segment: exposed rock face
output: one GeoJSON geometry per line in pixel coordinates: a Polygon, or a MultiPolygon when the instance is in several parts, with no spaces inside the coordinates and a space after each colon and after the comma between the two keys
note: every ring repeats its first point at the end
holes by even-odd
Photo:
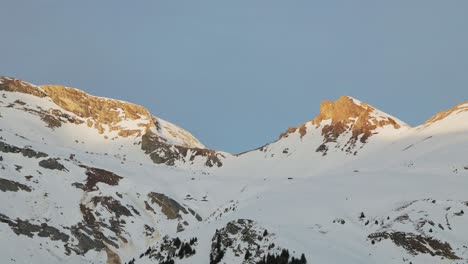
{"type": "Polygon", "coordinates": [[[58,159],[48,158],[50,159],[42,160],[39,162],[39,166],[40,166],[47,169],[54,170],[67,171],[67,169],[62,164],[58,162],[58,159]]]}
{"type": "Polygon", "coordinates": [[[360,130],[367,131],[372,130],[378,127],[382,127],[386,125],[391,125],[396,129],[400,128],[400,125],[393,119],[387,116],[383,116],[375,113],[376,109],[368,104],[360,102],[350,97],[344,96],[335,101],[330,101],[326,100],[321,104],[319,115],[311,122],[317,125],[326,120],[332,120],[330,125],[343,124],[353,125],[352,130],[360,130]]]}
{"type": "Polygon", "coordinates": [[[86,172],[87,178],[85,185],[79,185],[77,186],[82,186],[83,190],[88,192],[98,190],[97,184],[100,183],[104,183],[111,186],[116,186],[122,178],[121,176],[117,175],[112,172],[97,168],[88,167],[83,165],[81,165],[81,167],[86,168],[86,172]]]}
{"type": "Polygon", "coordinates": [[[163,194],[159,193],[152,192],[148,194],[148,196],[151,202],[160,206],[161,207],[161,211],[166,215],[168,219],[176,219],[181,217],[180,212],[183,212],[184,214],[188,214],[187,210],[176,201],[173,199],[163,194]]]}
{"type": "Polygon", "coordinates": [[[377,110],[373,107],[367,104],[346,96],[342,96],[337,101],[331,101],[325,100],[320,107],[320,113],[312,120],[298,127],[290,127],[285,133],[281,134],[280,139],[288,136],[288,135],[297,131],[300,133],[301,138],[307,134],[307,129],[306,125],[309,123],[321,129],[321,133],[324,139],[322,144],[317,148],[317,152],[322,152],[325,156],[329,148],[325,143],[336,142],[339,137],[346,133],[350,134],[347,142],[341,148],[347,152],[352,154],[356,142],[366,143],[369,137],[376,133],[377,128],[388,126],[398,129],[405,124],[377,110]]]}
{"type": "Polygon", "coordinates": [[[373,245],[384,240],[392,241],[395,245],[404,249],[411,255],[426,254],[433,256],[438,256],[453,260],[460,259],[455,250],[448,242],[442,241],[447,238],[441,235],[447,231],[457,231],[459,220],[464,215],[463,208],[467,206],[464,201],[442,200],[438,201],[431,199],[418,200],[410,201],[395,208],[392,212],[388,212],[386,216],[378,217],[368,218],[362,213],[360,220],[369,229],[377,228],[367,236],[373,245]],[[407,231],[409,226],[412,226],[412,232],[407,231]],[[431,212],[430,216],[427,212],[431,212]],[[444,222],[440,222],[442,218],[444,222]]]}
{"type": "Polygon", "coordinates": [[[177,220],[178,224],[177,225],[176,231],[180,232],[184,231],[186,226],[189,226],[189,219],[199,221],[199,222],[203,220],[201,216],[189,207],[181,205],[180,203],[164,194],[153,192],[148,193],[149,203],[145,201],[145,209],[155,214],[157,213],[154,210],[150,205],[150,203],[159,206],[162,213],[166,216],[168,220],[177,220]]]}
{"type": "Polygon", "coordinates": [[[40,97],[46,97],[47,93],[39,87],[23,81],[12,78],[5,77],[1,77],[0,80],[0,90],[5,91],[13,92],[17,92],[29,94],[40,97]]]}
{"type": "Polygon", "coordinates": [[[58,85],[45,85],[41,87],[54,102],[65,110],[72,112],[82,118],[88,119],[88,126],[94,127],[102,134],[105,130],[104,126],[108,126],[111,131],[119,131],[120,136],[127,136],[140,133],[143,130],[127,130],[118,124],[126,119],[133,120],[142,120],[138,125],[144,128],[149,128],[152,124],[152,116],[146,109],[141,106],[121,101],[92,96],[80,90],[58,85]]]}
{"type": "Polygon", "coordinates": [[[227,250],[232,251],[235,256],[243,256],[247,250],[253,253],[253,258],[260,260],[260,258],[267,250],[269,242],[263,241],[263,231],[257,230],[254,220],[244,219],[239,219],[234,221],[229,222],[226,226],[219,230],[217,230],[212,239],[210,259],[210,263],[220,263],[227,250]],[[266,246],[262,247],[264,244],[268,244],[266,246]]]}
{"type": "Polygon", "coordinates": [[[47,237],[51,240],[55,241],[60,239],[62,242],[66,242],[69,240],[69,236],[58,229],[54,227],[50,226],[46,223],[43,223],[39,225],[31,223],[27,220],[18,219],[14,220],[8,218],[7,216],[0,214],[0,222],[8,224],[14,232],[18,235],[23,235],[27,236],[31,238],[35,235],[42,237],[47,237]]]}
{"type": "MultiPolygon", "coordinates": [[[[390,125],[397,129],[401,127],[399,123],[391,117],[378,113],[375,108],[365,103],[360,102],[350,97],[344,96],[335,101],[324,100],[320,107],[320,113],[310,122],[313,124],[319,126],[325,121],[329,121],[330,123],[325,124],[322,129],[322,134],[324,137],[326,142],[334,141],[339,136],[345,132],[350,131],[352,132],[352,137],[355,141],[360,136],[362,136],[360,140],[364,142],[370,137],[376,128],[390,125]]],[[[288,134],[299,131],[302,138],[306,133],[306,129],[305,124],[301,126],[289,128],[281,137],[287,137],[288,134]]]]}
{"type": "Polygon", "coordinates": [[[31,188],[26,185],[22,184],[18,182],[1,178],[0,179],[0,191],[6,192],[8,191],[12,192],[16,192],[20,190],[28,192],[31,192],[31,188]]]}
{"type": "Polygon", "coordinates": [[[117,200],[112,197],[108,196],[100,197],[102,196],[96,196],[91,199],[91,200],[95,206],[100,205],[99,204],[104,207],[108,211],[113,213],[116,217],[116,218],[120,218],[122,215],[125,216],[133,216],[129,209],[125,207],[117,200]]]}
{"type": "Polygon", "coordinates": [[[455,260],[460,259],[453,251],[452,247],[446,242],[442,242],[432,237],[413,234],[414,233],[396,232],[383,232],[381,233],[374,233],[369,235],[369,239],[373,239],[379,241],[383,239],[390,239],[396,246],[402,247],[406,250],[411,254],[415,255],[420,254],[429,254],[432,256],[439,256],[444,257],[448,259],[455,260]]]}
{"type": "Polygon", "coordinates": [[[221,160],[224,156],[216,151],[207,149],[190,133],[175,125],[158,118],[153,117],[148,110],[141,106],[117,100],[93,96],[77,89],[58,85],[50,85],[36,86],[16,79],[5,77],[0,77],[0,90],[12,92],[18,92],[41,97],[49,97],[60,109],[46,109],[29,107],[23,102],[18,101],[8,106],[17,108],[38,116],[52,129],[61,127],[63,123],[80,124],[84,123],[89,127],[95,129],[106,138],[127,137],[135,137],[136,140],[141,139],[142,143],[142,149],[148,154],[155,163],[174,166],[176,161],[187,162],[193,162],[197,156],[206,159],[205,165],[209,167],[220,167],[222,164],[221,160]]]}
{"type": "Polygon", "coordinates": [[[193,162],[196,157],[202,157],[206,159],[205,164],[208,167],[222,167],[222,158],[224,158],[224,155],[215,151],[215,150],[199,148],[190,148],[178,145],[167,144],[165,140],[158,136],[153,134],[148,130],[142,138],[142,142],[141,147],[146,153],[150,155],[151,159],[158,164],[165,164],[171,166],[175,165],[176,161],[187,162],[193,162]]]}
{"type": "Polygon", "coordinates": [[[253,220],[247,219],[239,219],[227,223],[225,227],[216,231],[212,239],[210,258],[210,263],[224,263],[224,256],[226,255],[239,257],[243,258],[242,264],[271,263],[302,263],[300,262],[289,262],[289,253],[279,262],[272,261],[268,262],[263,262],[268,256],[272,256],[276,253],[282,252],[283,254],[289,251],[274,244],[274,242],[276,235],[270,233],[265,229],[257,225],[253,220]]]}
{"type": "Polygon", "coordinates": [[[0,141],[0,152],[9,153],[20,153],[24,156],[30,158],[37,158],[46,157],[49,156],[45,153],[36,151],[26,147],[24,148],[22,148],[5,143],[0,141]]]}

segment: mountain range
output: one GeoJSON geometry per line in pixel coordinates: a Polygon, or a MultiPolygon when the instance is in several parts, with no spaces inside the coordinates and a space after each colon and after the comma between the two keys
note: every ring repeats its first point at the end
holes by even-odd
{"type": "Polygon", "coordinates": [[[0,77],[0,263],[201,263],[251,264],[286,263],[468,263],[468,204],[468,102],[435,114],[420,126],[412,127],[400,120],[352,97],[343,96],[334,101],[323,101],[316,117],[298,127],[290,127],[274,141],[259,148],[238,154],[233,154],[207,148],[189,132],[178,126],[155,116],[142,106],[118,100],[93,96],[77,89],[58,85],[36,85],[10,77],[0,77]]]}

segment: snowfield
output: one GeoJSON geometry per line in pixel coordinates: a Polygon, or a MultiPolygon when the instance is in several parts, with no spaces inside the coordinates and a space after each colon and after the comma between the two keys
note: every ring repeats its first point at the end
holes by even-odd
{"type": "Polygon", "coordinates": [[[171,263],[213,263],[222,250],[224,256],[217,263],[258,263],[268,254],[279,254],[286,248],[291,257],[299,259],[303,253],[309,263],[468,263],[468,112],[463,104],[420,126],[412,128],[401,121],[350,97],[340,98],[333,106],[350,116],[335,118],[338,113],[330,113],[332,118],[315,122],[306,122],[302,128],[293,129],[277,141],[240,155],[208,150],[185,130],[158,118],[155,126],[145,117],[129,120],[122,109],[112,109],[120,119],[118,123],[102,123],[104,131],[88,125],[88,119],[97,124],[97,118],[77,115],[54,102],[50,96],[40,97],[25,91],[25,87],[44,91],[40,87],[8,78],[0,79],[0,263],[171,263]],[[145,135],[154,136],[154,149],[144,150],[145,135]],[[110,128],[116,124],[129,131],[136,130],[141,132],[123,134],[110,128]],[[170,165],[165,161],[169,156],[174,163],[170,165]],[[251,256],[245,260],[247,250],[251,256]]]}

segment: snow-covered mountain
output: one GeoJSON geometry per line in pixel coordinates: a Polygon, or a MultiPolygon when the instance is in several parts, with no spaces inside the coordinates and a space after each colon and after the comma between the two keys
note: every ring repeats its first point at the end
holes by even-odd
{"type": "Polygon", "coordinates": [[[4,76],[0,81],[0,204],[0,263],[340,263],[468,263],[468,200],[468,157],[468,104],[461,104],[435,115],[422,125],[414,128],[395,118],[351,97],[340,97],[337,101],[323,101],[318,116],[301,126],[290,128],[275,141],[260,148],[236,155],[208,149],[186,130],[152,115],[143,107],[122,101],[92,96],[76,89],[60,86],[39,86],[4,76]]]}

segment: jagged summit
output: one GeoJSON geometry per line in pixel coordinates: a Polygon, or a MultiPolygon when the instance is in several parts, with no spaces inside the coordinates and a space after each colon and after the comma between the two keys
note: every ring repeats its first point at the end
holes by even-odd
{"type": "Polygon", "coordinates": [[[352,132],[352,138],[356,139],[360,136],[363,143],[372,135],[377,128],[388,126],[397,129],[404,127],[408,127],[408,125],[394,117],[379,110],[368,104],[364,103],[349,96],[341,96],[335,101],[324,100],[321,104],[319,114],[312,120],[298,127],[291,127],[284,133],[279,138],[286,137],[291,133],[299,131],[302,138],[306,133],[306,126],[309,122],[317,127],[322,127],[322,134],[325,138],[326,142],[334,141],[342,134],[346,132],[352,132]]]}
{"type": "Polygon", "coordinates": [[[407,126],[405,123],[389,115],[378,110],[372,106],[355,99],[349,96],[341,96],[335,101],[324,100],[321,104],[319,114],[314,118],[312,122],[317,125],[327,120],[331,120],[331,124],[335,124],[340,122],[347,123],[353,122],[356,129],[362,127],[366,124],[369,124],[379,126],[391,125],[397,129],[403,126],[407,126]]]}

